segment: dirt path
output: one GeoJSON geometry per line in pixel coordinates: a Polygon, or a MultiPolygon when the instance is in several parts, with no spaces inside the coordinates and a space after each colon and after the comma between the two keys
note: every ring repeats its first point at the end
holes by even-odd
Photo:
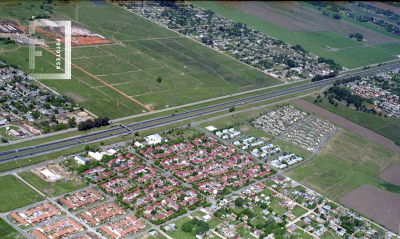
{"type": "Polygon", "coordinates": [[[375,142],[397,153],[400,153],[400,147],[396,145],[393,141],[379,134],[359,125],[348,120],[331,112],[324,109],[307,101],[299,99],[291,101],[295,104],[322,117],[331,121],[336,124],[340,125],[342,127],[354,132],[375,142]]]}

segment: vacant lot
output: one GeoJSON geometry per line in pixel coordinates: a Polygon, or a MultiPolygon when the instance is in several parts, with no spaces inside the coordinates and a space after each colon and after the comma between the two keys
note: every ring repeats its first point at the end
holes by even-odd
{"type": "Polygon", "coordinates": [[[400,162],[398,163],[397,163],[386,170],[379,175],[382,179],[392,184],[394,184],[400,186],[400,173],[399,175],[400,169],[400,162]]]}
{"type": "MultiPolygon", "coordinates": [[[[393,141],[381,135],[359,125],[346,119],[307,101],[299,99],[295,99],[297,100],[293,100],[293,103],[324,118],[325,118],[340,126],[350,130],[377,143],[385,147],[398,153],[400,153],[400,147],[396,145],[393,141]]],[[[394,130],[393,123],[390,127],[394,130]]],[[[386,127],[386,126],[381,129],[386,127]]]]}
{"type": "Polygon", "coordinates": [[[216,130],[221,130],[227,127],[237,124],[241,123],[241,122],[235,119],[230,116],[226,116],[224,117],[218,118],[199,125],[200,128],[207,130],[205,127],[212,126],[216,128],[218,129],[216,130]]]}
{"type": "Polygon", "coordinates": [[[334,200],[338,200],[342,196],[360,186],[367,184],[393,192],[400,193],[400,187],[384,181],[379,176],[382,172],[391,166],[400,161],[400,155],[368,139],[346,129],[339,129],[322,148],[317,155],[309,161],[298,166],[288,171],[286,175],[292,178],[334,200]]]}
{"type": "Polygon", "coordinates": [[[50,196],[56,196],[69,192],[74,191],[87,186],[84,182],[76,180],[68,181],[62,180],[51,183],[49,183],[44,180],[35,174],[29,171],[25,171],[20,173],[19,174],[23,179],[36,188],[46,194],[50,196]]]}
{"type": "Polygon", "coordinates": [[[382,190],[378,188],[367,185],[362,185],[364,186],[359,187],[351,192],[340,198],[340,202],[362,214],[363,214],[393,231],[398,233],[399,227],[400,195],[382,190]]]}
{"type": "Polygon", "coordinates": [[[0,177],[1,184],[0,185],[0,212],[6,212],[38,202],[45,199],[35,191],[11,174],[6,176],[0,177]]]}

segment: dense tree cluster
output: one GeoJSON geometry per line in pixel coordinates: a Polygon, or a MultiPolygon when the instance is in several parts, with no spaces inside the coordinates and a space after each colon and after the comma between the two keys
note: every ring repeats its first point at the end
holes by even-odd
{"type": "Polygon", "coordinates": [[[321,76],[322,75],[317,75],[314,77],[313,77],[311,81],[313,82],[320,81],[326,79],[332,78],[336,76],[337,76],[337,72],[335,71],[336,72],[332,72],[327,75],[321,76]]]}
{"type": "Polygon", "coordinates": [[[78,130],[81,131],[85,131],[95,127],[99,127],[109,125],[109,118],[107,117],[101,118],[103,117],[99,117],[94,120],[89,119],[84,122],[79,123],[78,126],[78,130]]]}
{"type": "Polygon", "coordinates": [[[337,14],[333,14],[333,18],[337,20],[340,20],[341,19],[341,15],[336,13],[337,14]]]}
{"type": "Polygon", "coordinates": [[[307,53],[306,49],[305,51],[304,49],[301,45],[297,44],[297,45],[290,47],[293,49],[297,51],[301,51],[307,53]]]}
{"type": "Polygon", "coordinates": [[[357,34],[351,34],[350,33],[349,38],[354,38],[358,40],[356,41],[362,41],[363,39],[363,35],[359,33],[355,33],[357,34]]]}
{"type": "Polygon", "coordinates": [[[363,222],[360,220],[353,218],[349,216],[343,216],[341,217],[340,218],[341,224],[339,225],[345,229],[347,233],[352,234],[355,232],[355,228],[361,227],[363,226],[363,222]]]}
{"type": "Polygon", "coordinates": [[[183,223],[182,228],[181,228],[184,232],[196,235],[200,235],[205,233],[210,229],[209,225],[205,222],[196,218],[194,218],[190,221],[186,221],[188,222],[183,223]]]}
{"type": "Polygon", "coordinates": [[[323,63],[328,64],[330,69],[335,70],[341,70],[342,67],[341,67],[339,63],[335,63],[334,60],[330,59],[327,59],[323,57],[319,57],[318,59],[318,63],[323,63]]]}
{"type": "Polygon", "coordinates": [[[9,37],[5,38],[0,38],[0,42],[1,41],[6,44],[12,43],[15,44],[15,41],[10,39],[9,37]]]}
{"type": "Polygon", "coordinates": [[[332,86],[329,90],[324,92],[325,95],[329,100],[332,105],[334,103],[333,98],[334,98],[339,101],[345,100],[346,101],[348,105],[353,104],[357,109],[361,108],[362,104],[365,99],[357,95],[351,94],[351,93],[347,88],[336,86],[332,86]]]}
{"type": "Polygon", "coordinates": [[[359,76],[354,76],[352,77],[346,78],[339,80],[341,79],[336,80],[336,83],[335,81],[334,86],[337,86],[341,84],[344,84],[356,81],[358,81],[362,78],[359,76]]]}

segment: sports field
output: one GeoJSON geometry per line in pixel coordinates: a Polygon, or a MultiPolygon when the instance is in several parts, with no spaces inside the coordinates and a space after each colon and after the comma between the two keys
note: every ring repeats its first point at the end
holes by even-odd
{"type": "Polygon", "coordinates": [[[346,129],[339,129],[323,147],[316,156],[314,156],[311,160],[288,171],[286,175],[315,190],[333,200],[337,201],[341,197],[364,184],[367,184],[391,192],[400,193],[400,187],[389,183],[382,180],[379,176],[382,172],[400,160],[400,155],[382,146],[346,129]]]}
{"type": "MultiPolygon", "coordinates": [[[[72,80],[43,80],[42,82],[55,89],[60,93],[71,97],[94,114],[111,118],[117,118],[162,109],[235,93],[282,83],[278,80],[235,60],[150,21],[142,18],[126,10],[109,3],[96,5],[89,1],[81,1],[60,4],[53,7],[55,15],[71,20],[113,41],[113,43],[98,45],[75,46],[72,50],[72,80]],[[159,77],[163,78],[161,84],[155,80],[159,77]],[[60,5],[68,6],[66,10],[59,8],[60,5]],[[114,18],[104,18],[104,16],[119,16],[114,18]]],[[[24,69],[28,69],[28,47],[22,47],[13,51],[0,54],[0,58],[18,64],[24,69]]],[[[45,66],[43,73],[52,69],[51,53],[43,50],[44,58],[36,64],[45,66]]],[[[50,49],[54,49],[54,43],[49,43],[50,49]]],[[[10,9],[14,3],[6,4],[10,9]]]]}
{"type": "Polygon", "coordinates": [[[275,38],[280,39],[292,45],[299,44],[305,49],[319,56],[331,59],[339,63],[348,68],[354,68],[385,61],[396,59],[396,53],[392,51],[386,50],[396,46],[391,44],[396,44],[400,37],[375,27],[370,24],[357,22],[342,15],[342,20],[335,20],[330,17],[322,15],[322,11],[310,4],[295,2],[219,2],[205,1],[199,2],[195,1],[194,4],[236,21],[244,23],[251,27],[275,38]],[[366,42],[359,42],[349,39],[348,36],[356,33],[360,33],[365,37],[366,42]]]}

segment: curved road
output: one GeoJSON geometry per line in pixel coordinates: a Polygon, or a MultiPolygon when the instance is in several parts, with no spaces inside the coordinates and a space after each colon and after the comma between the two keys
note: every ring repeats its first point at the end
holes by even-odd
{"type": "MultiPolygon", "coordinates": [[[[237,106],[254,103],[267,100],[274,98],[292,94],[332,84],[337,80],[353,76],[365,76],[400,67],[400,63],[371,69],[352,74],[348,74],[330,79],[306,84],[276,91],[227,102],[201,108],[172,115],[161,117],[132,124],[125,126],[133,131],[137,131],[175,122],[189,119],[193,117],[200,116],[228,109],[232,107],[237,106]]],[[[97,132],[84,135],[38,145],[34,147],[27,147],[16,150],[11,150],[0,152],[0,163],[4,163],[13,160],[20,159],[53,151],[79,145],[78,139],[83,143],[105,139],[129,133],[127,129],[118,126],[116,127],[97,132]]]]}

